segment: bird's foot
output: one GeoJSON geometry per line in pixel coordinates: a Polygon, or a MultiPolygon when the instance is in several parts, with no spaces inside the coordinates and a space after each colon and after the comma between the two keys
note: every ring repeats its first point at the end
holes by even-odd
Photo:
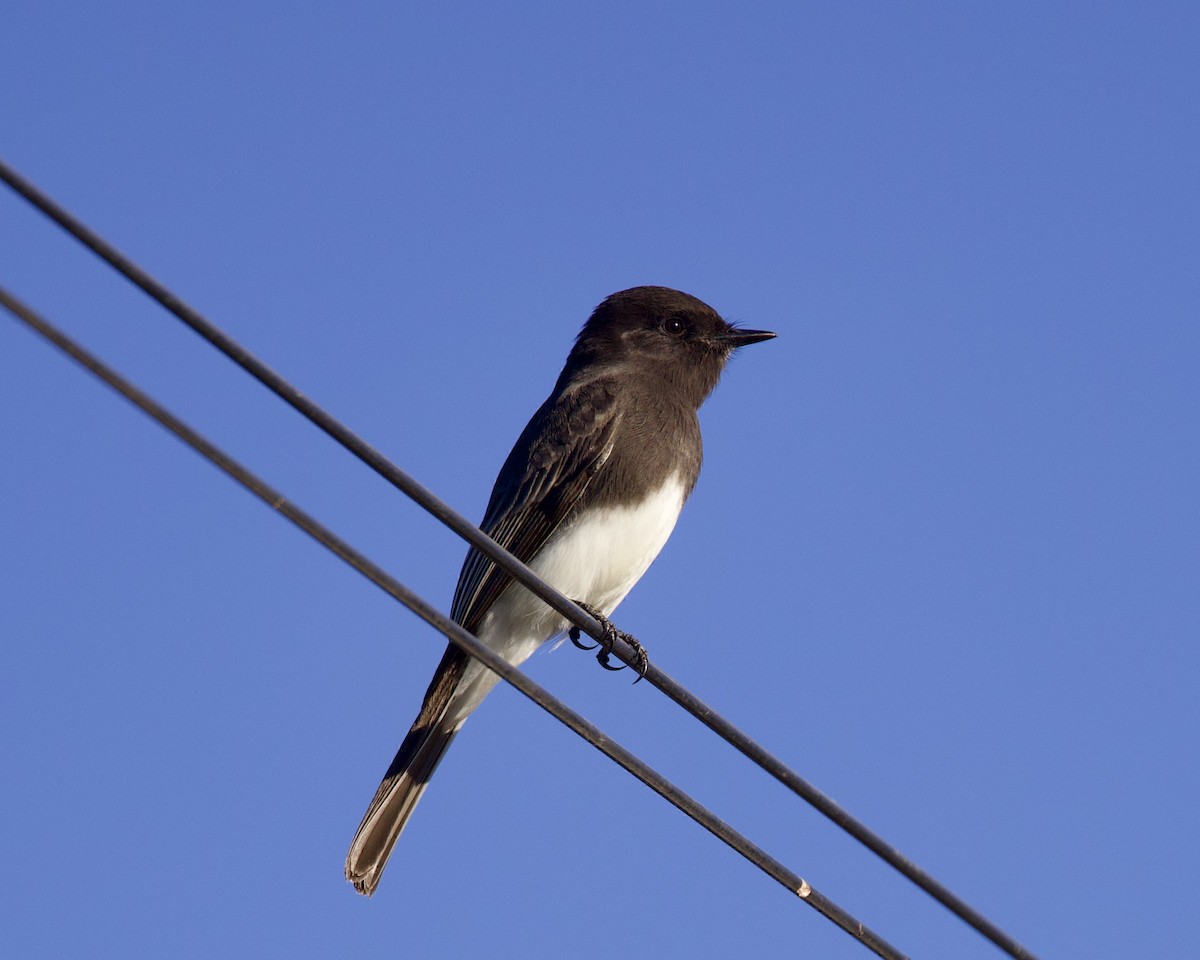
{"type": "MultiPolygon", "coordinates": [[[[568,636],[573,645],[580,650],[589,651],[596,649],[600,644],[586,644],[581,640],[582,630],[576,625],[571,625],[568,631],[568,636]]],[[[605,632],[607,637],[608,629],[615,629],[610,622],[591,606],[575,599],[575,604],[607,628],[605,632]]]]}
{"type": "Polygon", "coordinates": [[[596,659],[603,668],[615,672],[626,668],[626,664],[612,665],[610,658],[617,639],[621,639],[633,649],[637,658],[636,669],[639,680],[644,679],[649,669],[649,661],[644,647],[635,637],[616,628],[609,619],[588,604],[576,600],[575,603],[600,623],[604,636],[598,644],[588,645],[581,642],[581,630],[576,626],[572,626],[568,632],[569,639],[577,648],[590,651],[599,648],[596,659]]]}

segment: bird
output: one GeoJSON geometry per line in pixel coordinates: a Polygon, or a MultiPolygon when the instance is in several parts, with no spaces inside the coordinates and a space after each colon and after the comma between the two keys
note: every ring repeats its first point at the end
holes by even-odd
{"type": "MultiPolygon", "coordinates": [[[[498,474],[480,528],[560,592],[577,601],[611,631],[609,617],[661,551],[698,479],[703,453],[697,411],[716,386],[735,349],[775,337],[773,332],[737,327],[700,299],[665,286],[639,286],[612,294],[595,307],[576,339],[551,393],[524,428],[498,474]]],[[[345,875],[359,893],[373,895],[396,843],[452,740],[500,678],[452,643],[438,665],[420,709],[356,831],[345,864],[345,875]]],[[[568,627],[567,620],[471,547],[462,566],[451,608],[452,619],[516,666],[568,627]]]]}

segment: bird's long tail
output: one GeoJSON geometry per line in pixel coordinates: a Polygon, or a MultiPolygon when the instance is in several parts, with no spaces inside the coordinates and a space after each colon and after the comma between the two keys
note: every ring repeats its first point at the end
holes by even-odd
{"type": "Polygon", "coordinates": [[[351,843],[345,866],[345,874],[359,892],[369,896],[374,892],[391,853],[405,825],[413,812],[440,760],[461,727],[462,717],[447,716],[451,700],[460,685],[471,657],[450,644],[426,693],[422,708],[386,773],[351,843]]]}

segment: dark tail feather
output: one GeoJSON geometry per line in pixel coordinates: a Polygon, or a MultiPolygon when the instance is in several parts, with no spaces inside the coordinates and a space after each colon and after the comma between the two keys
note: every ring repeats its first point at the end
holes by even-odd
{"type": "Polygon", "coordinates": [[[359,892],[370,896],[376,888],[393,848],[443,755],[457,733],[458,727],[445,724],[444,719],[450,702],[470,658],[451,644],[447,650],[426,693],[422,709],[399,749],[379,787],[351,843],[345,866],[345,874],[359,892]]]}

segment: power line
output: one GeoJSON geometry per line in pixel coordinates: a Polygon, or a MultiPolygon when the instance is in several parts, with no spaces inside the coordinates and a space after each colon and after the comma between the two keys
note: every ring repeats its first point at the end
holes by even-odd
{"type": "MultiPolygon", "coordinates": [[[[308,398],[127,257],[0,160],[0,180],[106,262],[379,474],[468,542],[567,619],[597,640],[604,638],[600,623],[568,598],[563,596],[480,530],[308,398]]],[[[989,940],[1016,960],[1037,960],[1030,951],[843,808],[652,663],[645,677],[667,696],[989,940]]],[[[628,665],[636,662],[633,649],[619,639],[613,652],[628,665]]]]}
{"type": "Polygon", "coordinates": [[[395,599],[399,601],[612,760],[868,948],[887,960],[906,960],[904,955],[806,882],[578,714],[461,627],[294,504],[16,298],[0,286],[0,305],[65,353],[215,465],[395,599]]]}

